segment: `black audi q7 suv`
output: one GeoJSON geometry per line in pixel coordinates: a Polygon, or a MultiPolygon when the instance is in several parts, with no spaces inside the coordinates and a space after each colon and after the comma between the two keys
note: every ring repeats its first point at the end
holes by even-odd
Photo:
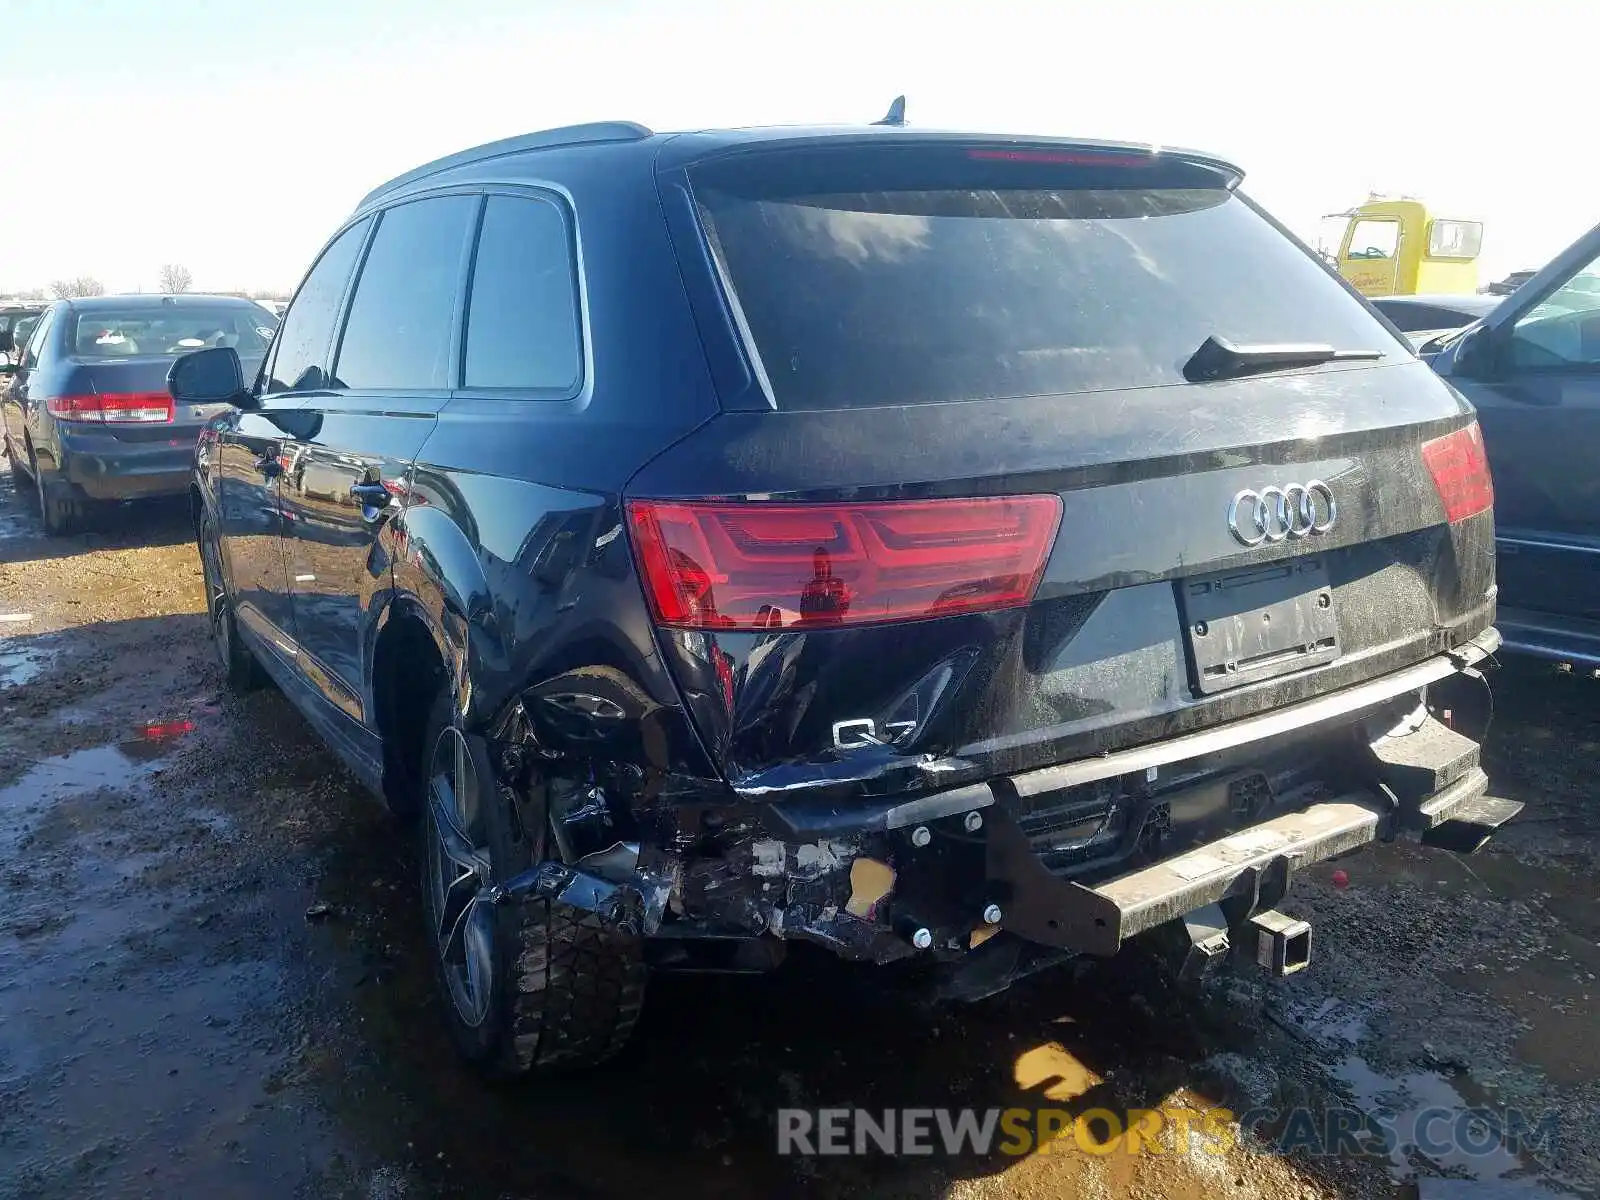
{"type": "Polygon", "coordinates": [[[634,124],[599,124],[516,137],[421,166],[367,195],[306,275],[252,385],[226,347],[180,358],[168,380],[179,403],[232,402],[198,444],[192,500],[216,643],[234,684],[266,670],[357,774],[421,829],[425,914],[454,1037],[466,1056],[499,1073],[602,1058],[620,1048],[638,1014],[647,967],[767,968],[797,938],[870,963],[921,960],[948,996],[987,995],[1027,971],[1155,934],[1194,972],[1233,946],[1281,974],[1307,961],[1309,928],[1274,910],[1298,868],[1402,831],[1472,850],[1518,807],[1484,795],[1481,660],[1495,649],[1492,487],[1472,411],[1358,297],[1238,191],[1239,170],[1208,155],[1100,143],[870,128],[654,134],[634,124]]]}

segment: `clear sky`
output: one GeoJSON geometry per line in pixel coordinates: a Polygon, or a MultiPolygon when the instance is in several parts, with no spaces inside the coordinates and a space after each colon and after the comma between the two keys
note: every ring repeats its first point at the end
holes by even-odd
{"type": "Polygon", "coordinates": [[[509,134],[577,121],[629,118],[660,129],[767,123],[856,122],[878,118],[896,93],[907,93],[909,121],[922,126],[1158,141],[1225,153],[1246,168],[1246,190],[1311,241],[1320,216],[1362,201],[1370,189],[1418,195],[1445,213],[1485,220],[1484,280],[1538,264],[1600,218],[1595,44],[1600,8],[1586,0],[1372,0],[1207,0],[965,3],[568,0],[0,0],[0,85],[11,167],[0,170],[0,292],[90,273],[113,289],[154,288],[163,262],[187,264],[198,289],[291,288],[327,235],[370,187],[429,158],[509,134]]]}

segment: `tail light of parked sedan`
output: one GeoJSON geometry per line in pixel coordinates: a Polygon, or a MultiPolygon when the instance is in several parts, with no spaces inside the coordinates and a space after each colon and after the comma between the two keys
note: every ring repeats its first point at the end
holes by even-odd
{"type": "Polygon", "coordinates": [[[632,538],[651,607],[659,624],[686,629],[753,629],[851,626],[1018,607],[1031,601],[1053,544],[1061,513],[1060,499],[1052,494],[1009,497],[823,504],[636,501],[628,504],[632,538]]]}
{"type": "Polygon", "coordinates": [[[1448,521],[1455,522],[1480,513],[1491,507],[1494,499],[1492,481],[1480,428],[1477,421],[1450,434],[1424,443],[1420,452],[1443,503],[1448,521]]]}
{"type": "Polygon", "coordinates": [[[169,392],[138,392],[134,393],[104,393],[62,396],[49,399],[46,406],[48,411],[59,420],[101,423],[168,423],[174,420],[174,402],[169,392]]]}

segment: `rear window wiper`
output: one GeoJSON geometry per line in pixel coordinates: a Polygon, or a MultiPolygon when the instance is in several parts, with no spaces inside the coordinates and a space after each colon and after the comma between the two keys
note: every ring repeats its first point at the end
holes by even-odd
{"type": "Polygon", "coordinates": [[[1212,334],[1205,340],[1183,367],[1184,377],[1191,382],[1215,381],[1275,370],[1314,365],[1335,361],[1377,360],[1385,356],[1383,351],[1372,349],[1340,349],[1324,344],[1270,344],[1236,345],[1212,334]]]}

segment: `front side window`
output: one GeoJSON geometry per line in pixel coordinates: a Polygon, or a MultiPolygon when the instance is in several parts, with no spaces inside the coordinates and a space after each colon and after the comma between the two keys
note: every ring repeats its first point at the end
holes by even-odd
{"type": "Polygon", "coordinates": [[[354,389],[440,389],[450,386],[452,326],[463,261],[479,201],[477,196],[455,195],[408,202],[384,212],[357,281],[335,366],[333,386],[354,389]]]}
{"type": "Polygon", "coordinates": [[[270,393],[317,389],[327,386],[324,366],[340,304],[369,224],[365,219],[353,225],[330,244],[308,274],[284,316],[278,331],[266,390],[270,393]]]}
{"type": "Polygon", "coordinates": [[[581,348],[578,318],[576,266],[565,219],[554,203],[539,199],[493,196],[487,200],[474,267],[466,326],[464,387],[473,388],[515,388],[570,395],[576,388],[581,376],[581,348]]]}
{"type": "Polygon", "coordinates": [[[1358,220],[1352,232],[1346,258],[1352,260],[1386,260],[1396,257],[1399,240],[1399,223],[1391,220],[1358,220]]]}
{"type": "Polygon", "coordinates": [[[31,334],[43,314],[31,313],[10,318],[11,345],[7,356],[11,361],[20,362],[31,334]]]}
{"type": "Polygon", "coordinates": [[[1514,366],[1531,368],[1600,365],[1600,256],[1586,265],[1551,295],[1515,322],[1511,337],[1511,361],[1514,366]]]}

